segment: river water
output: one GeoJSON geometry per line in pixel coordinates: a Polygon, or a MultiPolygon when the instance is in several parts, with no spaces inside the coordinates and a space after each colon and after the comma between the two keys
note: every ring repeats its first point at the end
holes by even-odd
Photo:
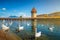
{"type": "MultiPolygon", "coordinates": [[[[42,35],[41,37],[37,38],[39,40],[42,39],[42,40],[60,40],[60,19],[59,20],[38,20],[36,21],[36,28],[37,28],[37,32],[41,31],[42,35]],[[53,31],[51,31],[49,28],[51,28],[51,27],[55,27],[53,28],[53,31]],[[41,37],[43,37],[41,38],[41,37]]],[[[25,38],[27,38],[26,40],[28,40],[29,35],[32,35],[32,32],[31,31],[32,31],[32,21],[31,20],[22,20],[22,21],[9,21],[9,20],[6,20],[4,23],[5,25],[9,27],[11,32],[15,33],[16,35],[22,38],[22,40],[24,40],[25,38]],[[21,31],[19,32],[16,32],[16,29],[19,27],[19,25],[20,25],[24,27],[24,30],[21,31]],[[12,22],[12,24],[11,23],[12,22]],[[27,37],[26,36],[27,36],[27,37]]],[[[0,29],[1,29],[2,20],[0,20],[0,29]]],[[[34,38],[34,37],[33,37],[34,38]]],[[[34,40],[34,39],[33,39],[34,40]]]]}

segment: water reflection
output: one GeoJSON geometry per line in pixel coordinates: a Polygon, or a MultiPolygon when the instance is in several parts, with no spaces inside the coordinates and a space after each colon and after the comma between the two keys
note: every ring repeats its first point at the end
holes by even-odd
{"type": "Polygon", "coordinates": [[[37,23],[38,32],[41,31],[42,31],[42,33],[48,37],[48,40],[60,40],[60,28],[59,30],[60,26],[60,22],[59,19],[57,20],[38,20],[37,23]],[[45,26],[42,26],[43,25],[45,26]]]}

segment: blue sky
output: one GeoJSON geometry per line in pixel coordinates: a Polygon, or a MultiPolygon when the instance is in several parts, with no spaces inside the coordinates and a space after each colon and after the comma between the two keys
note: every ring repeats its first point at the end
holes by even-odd
{"type": "Polygon", "coordinates": [[[27,16],[25,15],[30,16],[31,15],[31,11],[33,7],[35,7],[37,11],[37,14],[47,14],[55,12],[60,12],[60,0],[0,0],[0,17],[6,17],[11,16],[9,15],[16,16],[24,15],[27,16]]]}

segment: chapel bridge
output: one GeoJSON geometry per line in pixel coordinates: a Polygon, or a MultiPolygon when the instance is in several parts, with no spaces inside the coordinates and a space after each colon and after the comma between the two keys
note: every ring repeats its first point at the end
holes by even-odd
{"type": "Polygon", "coordinates": [[[0,18],[0,20],[29,20],[40,19],[45,19],[43,18],[0,18]]]}
{"type": "Polygon", "coordinates": [[[42,18],[36,17],[38,18],[0,18],[0,20],[35,20],[33,19],[39,20],[50,19],[60,19],[58,18],[42,18]]]}
{"type": "Polygon", "coordinates": [[[35,19],[37,18],[0,18],[0,20],[28,20],[35,19]]]}

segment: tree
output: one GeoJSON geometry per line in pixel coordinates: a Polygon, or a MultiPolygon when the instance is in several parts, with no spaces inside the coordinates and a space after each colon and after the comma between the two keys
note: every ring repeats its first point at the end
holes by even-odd
{"type": "Polygon", "coordinates": [[[22,18],[22,16],[19,17],[22,18]]]}

